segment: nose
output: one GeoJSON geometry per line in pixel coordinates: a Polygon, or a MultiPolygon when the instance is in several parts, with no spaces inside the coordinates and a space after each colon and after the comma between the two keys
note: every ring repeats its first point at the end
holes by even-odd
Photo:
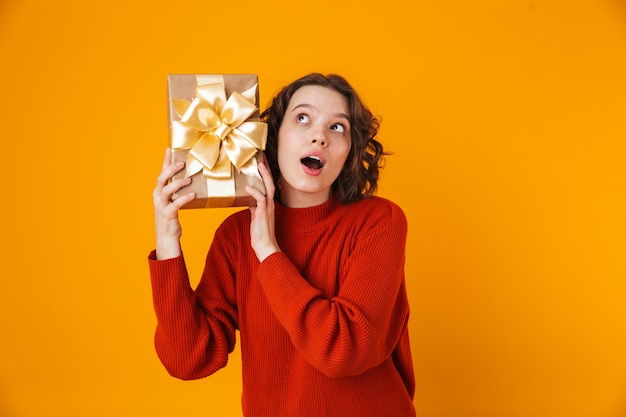
{"type": "Polygon", "coordinates": [[[323,147],[325,147],[327,143],[327,142],[324,136],[320,135],[317,135],[313,137],[311,141],[312,144],[318,144],[323,147]]]}

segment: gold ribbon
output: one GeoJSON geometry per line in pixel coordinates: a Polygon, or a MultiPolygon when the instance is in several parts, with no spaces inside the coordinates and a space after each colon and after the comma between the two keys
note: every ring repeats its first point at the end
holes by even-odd
{"type": "Polygon", "coordinates": [[[191,176],[202,170],[204,176],[211,184],[210,195],[235,196],[234,186],[233,167],[239,172],[262,180],[258,172],[255,155],[260,150],[265,150],[267,135],[267,124],[259,121],[246,121],[257,109],[255,102],[257,84],[242,93],[235,91],[226,99],[224,83],[212,83],[196,86],[196,98],[190,101],[182,99],[172,99],[173,106],[180,119],[171,123],[172,150],[189,150],[186,162],[186,176],[191,176]]]}

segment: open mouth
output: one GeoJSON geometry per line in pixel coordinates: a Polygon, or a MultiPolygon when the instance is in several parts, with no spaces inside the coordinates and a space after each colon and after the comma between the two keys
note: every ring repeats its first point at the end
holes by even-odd
{"type": "Polygon", "coordinates": [[[322,159],[316,156],[308,156],[302,159],[301,158],[301,163],[310,169],[314,170],[318,170],[322,168],[324,165],[322,159]]]}

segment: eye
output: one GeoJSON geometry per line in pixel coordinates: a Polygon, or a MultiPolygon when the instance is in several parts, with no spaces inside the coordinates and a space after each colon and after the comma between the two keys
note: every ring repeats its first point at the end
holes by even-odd
{"type": "Polygon", "coordinates": [[[307,114],[301,113],[296,116],[296,121],[300,123],[308,123],[310,120],[309,116],[307,114]]]}
{"type": "Polygon", "coordinates": [[[329,128],[333,131],[339,132],[340,133],[344,133],[346,132],[346,128],[343,124],[337,123],[338,124],[334,124],[329,128]]]}

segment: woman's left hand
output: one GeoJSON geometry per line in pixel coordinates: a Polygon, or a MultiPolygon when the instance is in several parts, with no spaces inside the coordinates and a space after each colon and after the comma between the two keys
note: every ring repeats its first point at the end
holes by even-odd
{"type": "Polygon", "coordinates": [[[250,234],[252,247],[261,262],[273,253],[280,251],[275,236],[275,220],[274,213],[275,209],[274,200],[274,194],[275,190],[274,183],[271,173],[265,163],[259,163],[259,172],[264,182],[266,191],[266,195],[264,195],[252,186],[246,186],[246,191],[255,199],[257,203],[256,207],[250,207],[251,217],[250,234]]]}

